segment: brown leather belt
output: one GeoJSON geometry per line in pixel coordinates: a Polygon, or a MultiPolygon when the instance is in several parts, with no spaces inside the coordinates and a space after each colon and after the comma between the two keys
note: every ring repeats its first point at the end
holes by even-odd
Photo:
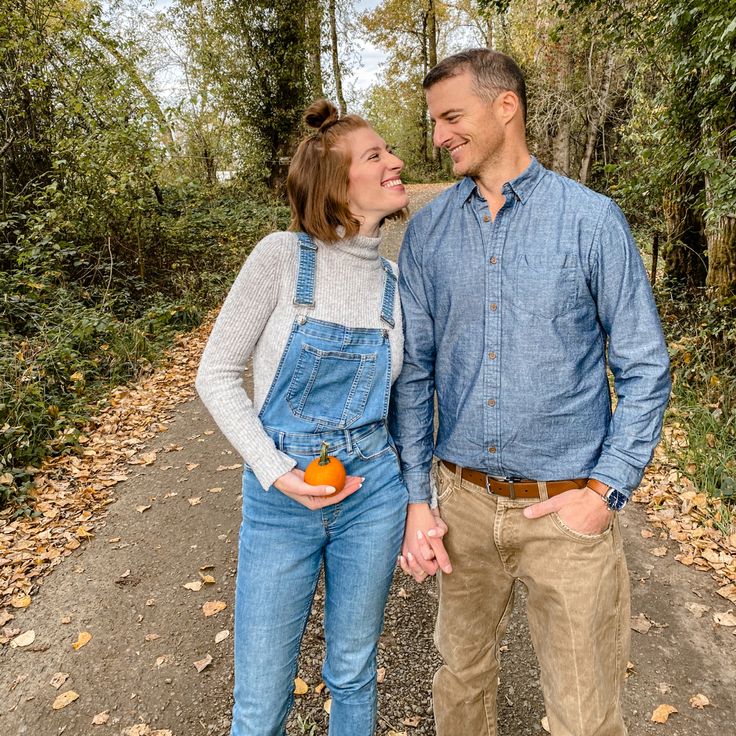
{"type": "MultiPolygon", "coordinates": [[[[540,499],[539,482],[525,479],[513,480],[513,479],[501,481],[480,471],[469,468],[462,468],[461,478],[485,489],[493,494],[514,499],[540,499]]],[[[587,485],[588,478],[580,478],[566,480],[546,481],[547,496],[551,497],[572,489],[583,488],[587,485]]],[[[441,462],[454,474],[457,467],[454,463],[443,460],[441,462]]]]}

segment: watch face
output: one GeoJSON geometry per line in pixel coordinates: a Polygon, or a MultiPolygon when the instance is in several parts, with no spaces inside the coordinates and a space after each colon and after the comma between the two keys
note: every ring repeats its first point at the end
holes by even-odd
{"type": "Polygon", "coordinates": [[[605,495],[605,499],[609,508],[614,511],[619,511],[624,508],[629,498],[615,488],[611,488],[605,495]]]}

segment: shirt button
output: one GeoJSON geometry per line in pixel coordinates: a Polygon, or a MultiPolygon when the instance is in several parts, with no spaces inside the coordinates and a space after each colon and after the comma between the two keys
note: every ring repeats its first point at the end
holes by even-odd
{"type": "Polygon", "coordinates": [[[491,360],[495,360],[496,358],[496,353],[492,351],[488,353],[488,358],[491,360]]]}
{"type": "Polygon", "coordinates": [[[483,217],[483,221],[485,222],[489,222],[490,221],[490,217],[488,215],[484,215],[483,217]]]}
{"type": "Polygon", "coordinates": [[[497,260],[495,256],[494,256],[490,258],[490,264],[495,265],[497,262],[497,260]]]}
{"type": "Polygon", "coordinates": [[[495,312],[497,309],[497,304],[495,303],[491,303],[490,306],[490,310],[495,312]]]}
{"type": "Polygon", "coordinates": [[[488,448],[488,452],[492,454],[496,453],[496,447],[494,446],[492,446],[488,448]]]}
{"type": "Polygon", "coordinates": [[[497,402],[493,399],[489,399],[487,402],[487,403],[489,407],[494,407],[496,403],[497,402]]]}

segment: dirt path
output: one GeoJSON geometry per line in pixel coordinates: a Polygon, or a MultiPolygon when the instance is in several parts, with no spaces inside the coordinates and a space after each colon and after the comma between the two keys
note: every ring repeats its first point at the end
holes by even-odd
{"type": "MultiPolygon", "coordinates": [[[[175,736],[227,735],[232,687],[232,634],[221,640],[218,634],[232,629],[236,545],[240,515],[240,464],[198,400],[179,405],[169,428],[150,448],[159,450],[157,461],[115,489],[117,498],[91,541],[62,563],[45,582],[29,608],[15,612],[14,626],[37,633],[34,643],[25,648],[0,648],[0,735],[28,734],[33,736],[111,734],[146,735],[160,729],[175,736]],[[79,698],[61,710],[51,709],[56,697],[73,689],[79,698]],[[203,614],[204,603],[222,600],[227,607],[211,616],[203,614]],[[76,651],[71,647],[83,630],[93,634],[90,642],[76,651]],[[57,691],[50,683],[57,672],[69,675],[57,691]],[[214,579],[197,590],[184,588],[186,583],[201,582],[204,575],[214,579]],[[194,663],[211,656],[212,662],[199,673],[194,663]],[[105,725],[92,725],[94,715],[107,713],[105,725]]],[[[632,667],[625,694],[625,714],[631,736],[734,736],[736,732],[736,674],[734,629],[716,626],[711,615],[729,608],[715,593],[711,576],[674,562],[675,546],[666,539],[642,537],[646,524],[641,508],[632,507],[623,516],[635,616],[642,612],[651,624],[648,633],[632,632],[632,667]],[[652,711],[663,702],[678,708],[665,726],[650,722],[652,711]],[[688,700],[700,692],[712,703],[703,709],[692,708],[688,700]],[[668,555],[656,558],[649,552],[652,547],[668,547],[668,555]]],[[[381,687],[379,733],[433,734],[429,687],[437,661],[432,642],[432,624],[437,601],[434,584],[418,586],[398,574],[390,596],[379,663],[385,670],[381,687]]],[[[507,637],[499,699],[501,736],[530,736],[542,733],[543,706],[520,595],[507,637]]],[[[323,642],[318,614],[308,628],[298,675],[309,685],[309,693],[298,698],[289,734],[326,734],[325,692],[317,692],[323,642]]],[[[395,258],[403,226],[391,223],[386,232],[385,253],[395,258]]],[[[439,190],[434,185],[411,187],[414,210],[439,190]]]]}

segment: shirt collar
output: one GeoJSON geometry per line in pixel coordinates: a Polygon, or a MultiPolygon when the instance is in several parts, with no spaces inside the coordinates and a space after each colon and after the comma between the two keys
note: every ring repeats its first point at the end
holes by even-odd
{"type": "MultiPolygon", "coordinates": [[[[545,169],[534,156],[531,156],[531,162],[527,168],[516,178],[503,185],[504,192],[508,187],[522,203],[526,203],[530,196],[545,174],[545,169]]],[[[473,179],[466,176],[457,184],[457,202],[458,206],[462,206],[474,193],[478,191],[477,185],[473,179]]]]}

